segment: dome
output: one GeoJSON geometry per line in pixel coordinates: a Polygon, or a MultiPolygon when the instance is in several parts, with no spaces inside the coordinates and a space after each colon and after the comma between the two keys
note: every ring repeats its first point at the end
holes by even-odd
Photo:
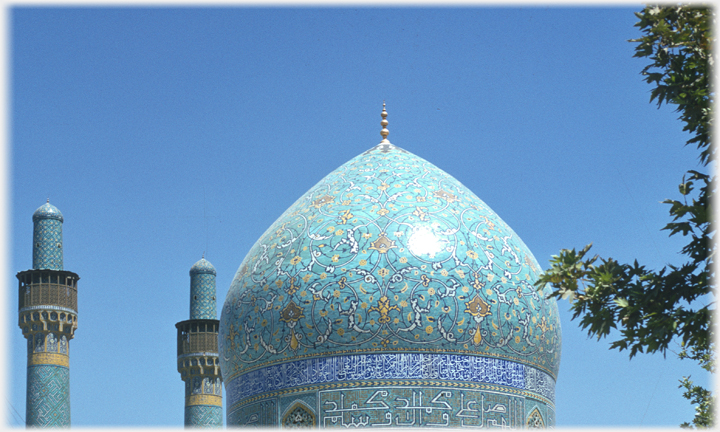
{"type": "Polygon", "coordinates": [[[63,217],[61,212],[54,206],[46,202],[34,212],[33,217],[33,221],[44,219],[55,219],[63,222],[63,217]]]}
{"type": "Polygon", "coordinates": [[[208,261],[203,258],[195,263],[191,268],[189,272],[191,276],[197,274],[207,274],[216,275],[216,271],[213,265],[208,261]]]}
{"type": "Polygon", "coordinates": [[[554,389],[560,361],[561,337],[557,304],[532,286],[541,270],[539,264],[519,237],[486,204],[453,177],[423,159],[385,141],[334,170],[300,198],[260,237],[242,262],[232,282],[221,313],[219,345],[223,378],[226,384],[228,425],[272,425],[300,423],[327,426],[425,426],[554,425],[554,389]],[[410,421],[410,407],[422,407],[420,417],[410,421]]]}

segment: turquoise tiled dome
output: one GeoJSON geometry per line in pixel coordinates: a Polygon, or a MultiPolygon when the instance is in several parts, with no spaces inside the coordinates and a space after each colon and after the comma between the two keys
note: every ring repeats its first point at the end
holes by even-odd
{"type": "Polygon", "coordinates": [[[63,218],[62,214],[56,207],[52,205],[48,202],[46,202],[35,211],[33,215],[33,221],[37,221],[43,219],[55,219],[63,222],[63,218]]]}
{"type": "Polygon", "coordinates": [[[199,274],[209,274],[216,275],[216,270],[212,264],[208,261],[203,258],[197,262],[191,267],[190,271],[190,275],[199,274]]]}
{"type": "Polygon", "coordinates": [[[560,361],[561,337],[557,306],[533,286],[541,267],[520,238],[482,201],[453,177],[421,158],[385,141],[331,172],[290,207],[256,242],[238,269],[222,309],[219,340],[222,372],[228,396],[228,425],[256,424],[271,425],[296,421],[317,425],[407,426],[402,405],[391,411],[391,403],[434,397],[437,412],[430,409],[416,426],[478,426],[489,420],[451,409],[473,398],[497,401],[497,421],[520,427],[554,424],[554,388],[560,361]],[[493,387],[504,397],[479,391],[493,387]],[[386,412],[374,411],[382,399],[386,412]]]}

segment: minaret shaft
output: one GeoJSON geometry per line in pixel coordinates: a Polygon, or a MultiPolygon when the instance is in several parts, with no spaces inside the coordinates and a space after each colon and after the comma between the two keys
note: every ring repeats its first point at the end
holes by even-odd
{"type": "Polygon", "coordinates": [[[26,426],[31,427],[69,427],[71,423],[70,396],[69,345],[77,327],[78,310],[77,299],[77,283],[79,276],[72,272],[63,270],[62,235],[62,213],[47,202],[33,214],[33,269],[17,273],[19,309],[18,323],[27,342],[27,359],[26,426]]]}
{"type": "Polygon", "coordinates": [[[222,427],[222,382],[219,365],[217,338],[219,324],[218,320],[190,320],[177,323],[178,335],[178,369],[185,384],[185,426],[222,427]]]}
{"type": "Polygon", "coordinates": [[[222,427],[223,422],[222,395],[222,379],[219,366],[218,347],[219,322],[216,318],[216,272],[213,266],[203,258],[190,269],[191,282],[190,299],[190,319],[176,324],[177,331],[178,361],[177,366],[185,385],[185,410],[184,423],[186,427],[222,427]]]}
{"type": "Polygon", "coordinates": [[[62,230],[63,216],[57,209],[48,202],[37,210],[33,215],[33,269],[40,269],[63,270],[63,239],[62,230]]]}

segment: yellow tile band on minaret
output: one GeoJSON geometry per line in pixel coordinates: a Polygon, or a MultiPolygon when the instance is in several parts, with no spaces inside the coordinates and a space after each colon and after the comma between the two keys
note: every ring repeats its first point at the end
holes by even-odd
{"type": "Polygon", "coordinates": [[[196,395],[191,395],[186,398],[186,406],[195,405],[207,405],[222,406],[222,398],[221,396],[205,394],[200,394],[196,395]]]}
{"type": "Polygon", "coordinates": [[[25,421],[27,428],[71,427],[69,354],[71,340],[77,327],[78,312],[77,297],[79,275],[63,268],[62,226],[64,219],[59,209],[47,202],[33,213],[33,269],[17,272],[18,286],[18,325],[27,341],[26,415],[25,421]]]}
{"type": "Polygon", "coordinates": [[[69,357],[68,355],[52,353],[32,353],[28,358],[28,366],[41,365],[51,365],[69,367],[69,357]]]}
{"type": "Polygon", "coordinates": [[[185,387],[184,427],[223,427],[222,393],[222,379],[219,366],[218,353],[218,336],[219,322],[217,318],[216,291],[216,278],[217,272],[210,262],[203,257],[190,268],[190,319],[177,323],[177,368],[185,387]]]}

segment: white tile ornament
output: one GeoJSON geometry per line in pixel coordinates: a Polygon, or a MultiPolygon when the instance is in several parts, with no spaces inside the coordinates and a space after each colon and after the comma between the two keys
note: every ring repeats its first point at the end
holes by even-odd
{"type": "Polygon", "coordinates": [[[294,412],[298,422],[314,420],[317,427],[428,426],[526,428],[530,418],[535,425],[538,414],[548,426],[554,425],[554,388],[560,362],[561,334],[556,303],[533,286],[541,267],[523,242],[486,204],[451,176],[430,163],[385,141],[334,170],[293,204],[257,241],[238,269],[223,306],[220,322],[219,351],[228,404],[227,424],[276,425],[295,421],[280,414],[294,412]],[[308,392],[316,395],[314,402],[280,407],[281,398],[308,392]],[[540,406],[531,419],[528,406],[540,406]]]}
{"type": "Polygon", "coordinates": [[[71,423],[69,369],[69,340],[73,338],[74,332],[77,327],[77,274],[63,269],[63,241],[62,232],[63,216],[57,208],[47,202],[33,213],[33,269],[17,272],[19,301],[18,324],[28,342],[26,405],[25,423],[27,427],[69,427],[71,423]]]}
{"type": "Polygon", "coordinates": [[[176,324],[177,332],[178,355],[177,360],[178,370],[185,385],[185,412],[184,421],[186,427],[221,428],[223,424],[222,417],[222,397],[221,386],[222,380],[218,363],[217,341],[218,325],[216,306],[216,269],[204,257],[194,264],[189,271],[190,279],[190,319],[176,324]]]}
{"type": "Polygon", "coordinates": [[[548,373],[524,364],[490,357],[434,354],[406,354],[389,353],[385,354],[357,355],[335,357],[317,358],[279,364],[247,373],[227,384],[226,390],[229,406],[246,399],[261,394],[288,388],[339,382],[352,382],[368,380],[427,380],[460,381],[468,383],[499,385],[527,391],[554,403],[554,392],[555,380],[548,373]]]}

